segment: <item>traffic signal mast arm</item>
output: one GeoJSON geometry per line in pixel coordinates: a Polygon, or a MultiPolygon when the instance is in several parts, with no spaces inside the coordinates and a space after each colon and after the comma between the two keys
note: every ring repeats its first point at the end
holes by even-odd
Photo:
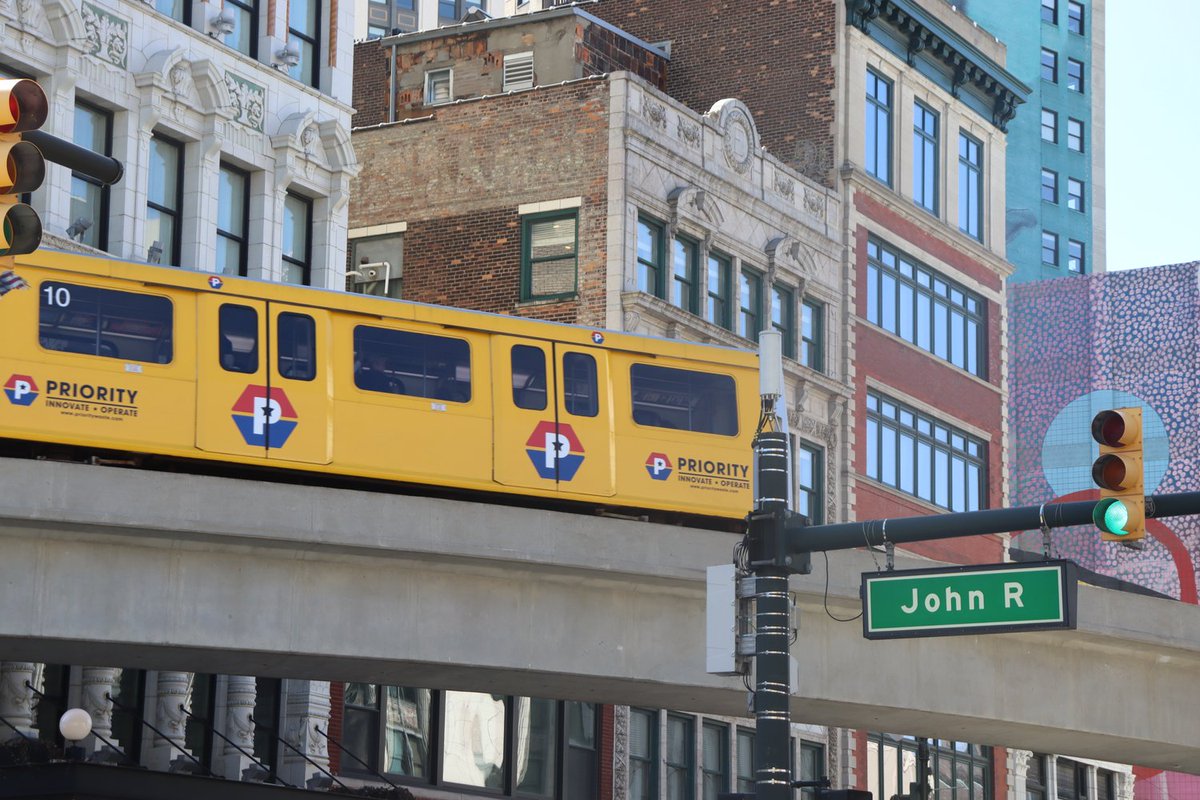
{"type": "Polygon", "coordinates": [[[121,161],[95,152],[79,146],[41,130],[33,130],[23,134],[23,140],[36,145],[46,160],[64,166],[94,179],[105,185],[112,185],[120,181],[123,175],[124,167],[121,161]]]}
{"type": "MultiPolygon", "coordinates": [[[[1099,501],[1091,500],[1032,506],[811,526],[805,526],[803,517],[792,517],[783,524],[787,554],[798,554],[859,548],[865,545],[881,546],[888,542],[898,544],[998,533],[1066,527],[1093,524],[1093,512],[1099,501]]],[[[1150,496],[1145,499],[1145,518],[1155,518],[1200,514],[1200,491],[1150,496]]]]}

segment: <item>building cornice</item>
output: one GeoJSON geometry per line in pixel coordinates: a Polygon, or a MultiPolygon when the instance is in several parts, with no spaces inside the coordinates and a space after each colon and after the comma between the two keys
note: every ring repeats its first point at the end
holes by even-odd
{"type": "Polygon", "coordinates": [[[887,28],[893,41],[900,42],[907,62],[913,66],[919,54],[935,62],[948,72],[951,95],[958,97],[961,89],[966,86],[986,98],[991,106],[991,122],[1002,131],[1007,131],[1007,124],[1015,115],[1017,105],[1024,103],[1031,89],[968,41],[924,10],[912,0],[845,0],[848,24],[875,38],[880,38],[872,27],[873,22],[887,28]]]}

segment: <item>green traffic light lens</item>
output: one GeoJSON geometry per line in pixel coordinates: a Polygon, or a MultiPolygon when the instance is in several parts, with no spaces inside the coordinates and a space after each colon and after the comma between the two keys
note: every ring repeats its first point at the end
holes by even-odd
{"type": "Polygon", "coordinates": [[[1093,520],[1098,528],[1113,535],[1123,536],[1128,535],[1129,511],[1124,502],[1114,498],[1110,498],[1097,503],[1093,513],[1093,520]]]}

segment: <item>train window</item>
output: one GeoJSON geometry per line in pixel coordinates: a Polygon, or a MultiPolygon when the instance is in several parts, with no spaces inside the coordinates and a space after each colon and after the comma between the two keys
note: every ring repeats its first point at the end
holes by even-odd
{"type": "Polygon", "coordinates": [[[598,396],[596,362],[591,355],[580,353],[566,353],[563,358],[563,378],[565,411],[578,416],[596,417],[598,413],[598,396]]]}
{"type": "Polygon", "coordinates": [[[511,363],[513,394],[513,402],[518,408],[534,410],[543,410],[547,407],[546,385],[546,365],[545,354],[540,348],[524,345],[514,345],[511,351],[511,363]]]}
{"type": "Polygon", "coordinates": [[[631,370],[633,420],[640,425],[732,436],[738,433],[735,382],[731,376],[713,374],[646,364],[634,364],[631,370]]]}
{"type": "Polygon", "coordinates": [[[355,385],[362,389],[457,402],[468,402],[471,398],[471,369],[469,344],[465,340],[376,327],[356,326],[354,334],[355,385]]]}
{"type": "Polygon", "coordinates": [[[314,379],[316,374],[316,357],[315,324],[313,318],[307,315],[286,312],[280,314],[277,321],[277,330],[278,370],[281,376],[289,379],[310,381],[314,379]]]}
{"type": "Polygon", "coordinates": [[[47,281],[40,284],[39,344],[49,350],[153,363],[170,363],[173,357],[173,306],[168,298],[73,284],[47,281]]]}
{"type": "Polygon", "coordinates": [[[219,351],[220,364],[225,371],[252,374],[257,372],[259,368],[258,345],[259,335],[257,310],[248,306],[229,304],[222,304],[219,309],[218,321],[219,351]]]}

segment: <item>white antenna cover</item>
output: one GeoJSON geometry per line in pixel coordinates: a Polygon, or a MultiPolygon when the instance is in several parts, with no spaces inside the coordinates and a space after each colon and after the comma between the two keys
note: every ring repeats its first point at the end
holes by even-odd
{"type": "Polygon", "coordinates": [[[760,372],[760,396],[780,397],[783,392],[782,377],[783,373],[782,362],[782,335],[778,330],[762,331],[759,336],[760,372]]]}

